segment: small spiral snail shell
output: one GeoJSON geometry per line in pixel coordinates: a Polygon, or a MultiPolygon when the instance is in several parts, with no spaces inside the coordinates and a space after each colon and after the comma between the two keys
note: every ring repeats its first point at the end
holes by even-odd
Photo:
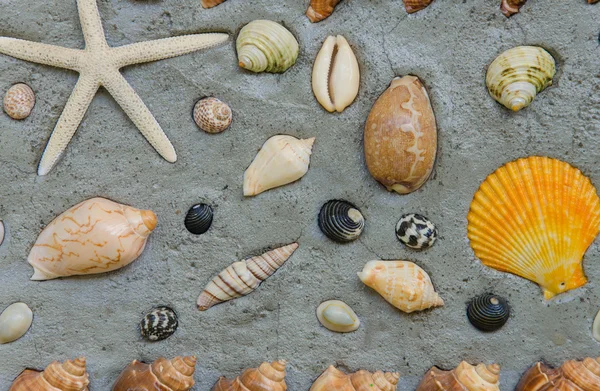
{"type": "Polygon", "coordinates": [[[316,23],[321,21],[325,19],[330,16],[333,12],[336,6],[341,0],[311,0],[309,7],[306,12],[306,15],[312,23],[316,23]]]}
{"type": "Polygon", "coordinates": [[[501,5],[501,12],[507,17],[509,17],[519,12],[520,8],[525,4],[527,0],[502,0],[501,5]]]}
{"type": "Polygon", "coordinates": [[[4,98],[3,104],[5,112],[13,119],[19,120],[27,118],[30,114],[35,104],[35,94],[31,88],[26,84],[22,83],[18,83],[9,88],[4,98]]]}
{"type": "Polygon", "coordinates": [[[140,330],[142,337],[150,341],[158,341],[163,340],[171,336],[177,330],[178,324],[178,319],[176,313],[171,308],[164,306],[153,308],[148,314],[146,314],[140,323],[140,330]]]}
{"type": "Polygon", "coordinates": [[[86,359],[82,357],[74,360],[68,360],[63,363],[57,361],[53,361],[42,371],[27,369],[22,372],[14,381],[8,391],[88,391],[89,377],[86,371],[86,359]]]}
{"type": "Polygon", "coordinates": [[[211,206],[206,204],[200,203],[202,204],[197,204],[191,207],[186,216],[184,222],[186,229],[191,233],[197,235],[201,235],[208,231],[212,224],[213,218],[213,210],[211,206]]]}
{"type": "Polygon", "coordinates": [[[212,97],[208,97],[200,100],[195,105],[193,113],[194,120],[198,127],[199,127],[206,132],[211,134],[223,132],[225,130],[229,127],[232,121],[232,112],[230,108],[227,104],[216,98],[212,97]]]}
{"type": "Polygon", "coordinates": [[[342,243],[349,242],[357,239],[361,234],[365,225],[365,220],[362,214],[358,208],[349,202],[341,200],[330,200],[322,206],[318,218],[318,225],[322,232],[330,239],[342,243]]]}
{"type": "Polygon", "coordinates": [[[501,328],[507,321],[510,315],[510,309],[505,299],[501,297],[491,294],[483,294],[473,299],[467,306],[467,316],[471,324],[478,329],[482,331],[495,331],[501,328]]]}
{"type": "Polygon", "coordinates": [[[408,247],[417,250],[422,250],[431,247],[437,239],[438,231],[434,224],[427,218],[419,214],[412,213],[403,215],[398,222],[395,229],[397,238],[408,247]]]}
{"type": "Polygon", "coordinates": [[[287,391],[287,385],[285,381],[287,360],[278,360],[271,362],[262,362],[259,367],[246,369],[242,374],[231,380],[221,376],[210,391],[287,391]]]}

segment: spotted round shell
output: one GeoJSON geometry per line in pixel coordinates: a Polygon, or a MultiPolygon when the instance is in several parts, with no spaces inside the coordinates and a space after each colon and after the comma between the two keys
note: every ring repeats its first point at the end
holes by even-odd
{"type": "Polygon", "coordinates": [[[496,295],[490,294],[483,294],[473,299],[467,306],[467,316],[471,324],[478,329],[482,331],[495,331],[501,328],[508,320],[510,313],[510,309],[505,299],[496,295]]]}
{"type": "Polygon", "coordinates": [[[421,215],[412,213],[403,215],[398,222],[395,229],[397,238],[408,247],[419,250],[431,247],[436,241],[438,234],[437,228],[435,226],[429,219],[421,215]]]}
{"type": "Polygon", "coordinates": [[[7,92],[3,102],[5,111],[11,118],[19,120],[27,118],[30,114],[35,104],[35,95],[32,89],[26,84],[20,83],[12,86],[7,92]]]}
{"type": "Polygon", "coordinates": [[[230,108],[227,104],[216,98],[212,97],[208,97],[200,100],[195,105],[193,114],[195,122],[203,131],[210,133],[220,133],[229,127],[232,121],[232,112],[230,108]]]}
{"type": "Polygon", "coordinates": [[[159,341],[167,338],[175,332],[178,326],[178,321],[176,313],[170,308],[165,306],[153,308],[148,314],[146,314],[140,323],[141,336],[150,341],[159,341]]]}

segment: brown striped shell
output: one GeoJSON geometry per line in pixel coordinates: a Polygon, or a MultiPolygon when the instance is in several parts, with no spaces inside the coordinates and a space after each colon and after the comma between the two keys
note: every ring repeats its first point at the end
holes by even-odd
{"type": "Polygon", "coordinates": [[[285,381],[286,371],[285,372],[286,363],[285,359],[271,362],[264,362],[257,368],[250,368],[245,370],[242,375],[230,380],[222,376],[213,387],[211,391],[287,391],[287,386],[285,381]]]}
{"type": "Polygon", "coordinates": [[[188,391],[194,386],[194,375],[197,358],[193,356],[178,356],[171,360],[161,357],[155,360],[152,364],[148,364],[135,360],[125,368],[116,381],[111,391],[188,391]]]}
{"type": "Polygon", "coordinates": [[[407,13],[414,13],[419,11],[425,8],[431,4],[433,0],[404,0],[404,2],[405,8],[407,13]]]}
{"type": "Polygon", "coordinates": [[[509,17],[514,14],[519,12],[520,8],[525,4],[527,0],[502,0],[501,5],[501,12],[507,17],[509,17]]]}
{"type": "Polygon", "coordinates": [[[316,23],[321,21],[327,18],[333,13],[336,6],[341,0],[311,0],[309,7],[306,12],[306,15],[312,23],[316,23]]]}
{"type": "Polygon", "coordinates": [[[515,391],[595,391],[600,389],[600,358],[586,358],[582,361],[572,360],[566,361],[560,368],[554,369],[542,363],[538,362],[525,373],[516,387],[515,391]]]}
{"type": "Polygon", "coordinates": [[[30,114],[35,104],[35,94],[31,88],[26,84],[22,83],[18,83],[9,88],[4,98],[3,105],[4,103],[4,111],[13,119],[19,120],[27,118],[30,114]]]}
{"type": "Polygon", "coordinates": [[[82,357],[74,360],[68,360],[63,363],[56,361],[49,364],[44,371],[39,371],[27,369],[20,374],[11,385],[9,391],[87,391],[89,382],[86,370],[86,359],[82,357]]]}
{"type": "Polygon", "coordinates": [[[329,366],[316,380],[312,385],[309,391],[396,391],[397,385],[400,375],[397,373],[377,371],[375,372],[370,372],[366,370],[362,370],[349,374],[343,372],[333,366],[329,366]]]}
{"type": "Polygon", "coordinates": [[[208,97],[198,101],[194,108],[193,116],[196,124],[203,130],[208,133],[220,133],[229,127],[232,121],[232,112],[230,108],[227,104],[216,98],[212,97],[208,97]]]}
{"type": "Polygon", "coordinates": [[[449,371],[445,371],[435,367],[428,371],[418,386],[416,391],[500,391],[499,385],[500,377],[500,367],[496,364],[489,365],[479,364],[475,366],[463,361],[454,369],[449,371]]]}

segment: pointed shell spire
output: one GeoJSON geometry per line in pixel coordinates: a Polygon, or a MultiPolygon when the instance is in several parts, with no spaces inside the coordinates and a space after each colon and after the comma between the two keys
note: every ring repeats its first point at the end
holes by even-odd
{"type": "Polygon", "coordinates": [[[500,377],[500,367],[496,364],[489,365],[481,364],[474,366],[464,361],[456,368],[449,371],[445,371],[435,367],[431,368],[426,374],[418,386],[416,391],[438,391],[442,390],[447,391],[500,391],[499,385],[500,377]]]}
{"type": "Polygon", "coordinates": [[[525,4],[527,0],[502,0],[501,5],[501,10],[503,14],[507,17],[509,17],[519,12],[520,8],[525,4]]]}
{"type": "Polygon", "coordinates": [[[581,361],[573,360],[566,361],[560,368],[554,369],[542,363],[538,362],[523,375],[515,390],[516,391],[570,391],[574,390],[581,391],[595,391],[600,389],[600,357],[595,359],[588,357],[581,361]]]}
{"type": "Polygon", "coordinates": [[[230,380],[222,376],[213,387],[211,391],[236,391],[240,390],[253,391],[286,391],[287,387],[285,382],[286,370],[285,370],[287,362],[284,360],[278,360],[271,363],[267,362],[263,362],[258,368],[250,368],[245,370],[243,374],[232,380],[230,380]]]}
{"type": "Polygon", "coordinates": [[[116,381],[111,391],[153,391],[157,390],[174,391],[188,391],[193,387],[194,383],[193,377],[197,360],[195,356],[178,356],[171,360],[161,357],[155,360],[152,364],[148,364],[135,360],[125,368],[116,381]]]}
{"type": "Polygon", "coordinates": [[[333,12],[336,6],[341,0],[311,0],[309,7],[306,12],[306,15],[312,23],[316,23],[321,21],[325,19],[330,16],[333,12]]]}
{"type": "Polygon", "coordinates": [[[361,391],[365,390],[376,391],[395,391],[400,375],[396,373],[378,371],[374,373],[364,370],[360,370],[351,374],[346,374],[333,366],[329,366],[315,381],[312,385],[309,391],[361,391]]]}
{"type": "Polygon", "coordinates": [[[63,363],[56,361],[51,363],[41,372],[27,369],[18,376],[13,383],[9,391],[29,391],[33,390],[38,391],[87,391],[87,387],[89,383],[88,375],[86,371],[86,359],[82,357],[74,360],[68,360],[63,363]]]}

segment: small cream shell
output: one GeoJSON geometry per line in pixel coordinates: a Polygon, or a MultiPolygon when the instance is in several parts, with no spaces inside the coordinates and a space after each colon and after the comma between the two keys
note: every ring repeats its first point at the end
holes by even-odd
{"type": "Polygon", "coordinates": [[[351,332],[357,330],[360,325],[360,321],[354,311],[345,303],[339,300],[329,300],[320,304],[317,309],[317,317],[320,323],[326,328],[332,331],[344,333],[347,332],[351,332]]]}
{"type": "Polygon", "coordinates": [[[5,234],[5,229],[4,224],[2,220],[0,220],[0,244],[1,246],[4,240],[5,234]]]}
{"type": "Polygon", "coordinates": [[[600,311],[599,311],[596,316],[593,323],[592,329],[592,333],[593,337],[596,341],[600,342],[600,311]]]}
{"type": "Polygon", "coordinates": [[[33,314],[30,308],[26,304],[18,302],[10,305],[0,315],[0,344],[12,342],[22,337],[29,329],[32,323],[33,318],[33,314]]]}

